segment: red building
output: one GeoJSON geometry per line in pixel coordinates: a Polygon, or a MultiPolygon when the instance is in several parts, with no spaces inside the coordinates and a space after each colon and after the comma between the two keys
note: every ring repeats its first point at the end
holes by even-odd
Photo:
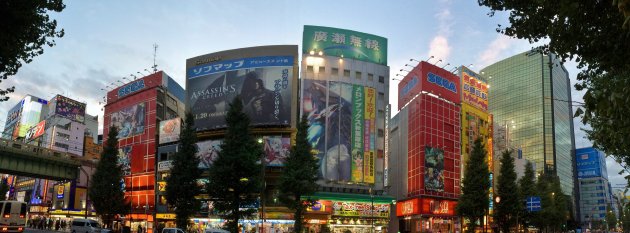
{"type": "Polygon", "coordinates": [[[110,126],[118,127],[119,152],[118,161],[123,167],[125,183],[125,197],[130,203],[130,215],[126,216],[123,224],[137,230],[138,224],[151,233],[153,224],[146,224],[154,221],[155,206],[155,173],[156,167],[155,163],[158,138],[157,127],[160,121],[178,117],[183,111],[184,89],[161,70],[152,74],[125,84],[107,93],[107,103],[104,109],[104,126],[103,135],[106,142],[110,126]]]}
{"type": "Polygon", "coordinates": [[[460,126],[460,81],[458,77],[445,70],[426,62],[422,62],[412,69],[399,84],[399,112],[390,122],[390,173],[392,187],[390,191],[397,198],[396,215],[390,222],[390,232],[454,232],[459,229],[459,221],[454,211],[460,192],[461,151],[460,140],[461,131],[460,126]]]}

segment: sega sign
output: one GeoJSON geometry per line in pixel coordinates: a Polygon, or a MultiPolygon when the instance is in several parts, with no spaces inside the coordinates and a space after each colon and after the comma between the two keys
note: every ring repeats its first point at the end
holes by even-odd
{"type": "Polygon", "coordinates": [[[400,93],[399,96],[402,96],[400,97],[407,95],[411,89],[412,90],[419,82],[417,76],[413,76],[413,78],[402,88],[400,93]]]}
{"type": "Polygon", "coordinates": [[[457,93],[457,89],[455,83],[444,78],[431,72],[428,72],[427,76],[427,80],[429,83],[433,83],[454,93],[457,93]]]}
{"type": "Polygon", "coordinates": [[[146,87],[143,79],[140,80],[136,81],[128,84],[122,87],[118,90],[118,98],[120,98],[130,94],[138,91],[146,87]]]}

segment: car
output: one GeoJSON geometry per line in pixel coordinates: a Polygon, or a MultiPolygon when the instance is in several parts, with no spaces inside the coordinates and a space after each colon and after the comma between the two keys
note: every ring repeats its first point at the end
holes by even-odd
{"type": "Polygon", "coordinates": [[[100,224],[96,221],[91,219],[75,219],[72,221],[71,228],[71,232],[74,233],[101,233],[102,228],[101,230],[100,224]]]}
{"type": "Polygon", "coordinates": [[[229,233],[229,231],[223,230],[224,229],[210,228],[211,227],[204,229],[204,233],[229,233]]]}
{"type": "Polygon", "coordinates": [[[186,232],[179,228],[164,228],[161,233],[184,233],[186,232]]]}

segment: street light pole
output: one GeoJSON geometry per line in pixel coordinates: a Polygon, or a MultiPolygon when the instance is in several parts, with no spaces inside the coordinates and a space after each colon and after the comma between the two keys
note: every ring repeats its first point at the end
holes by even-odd
{"type": "Polygon", "coordinates": [[[374,200],[373,191],[371,187],[370,186],[369,191],[371,199],[371,232],[373,233],[374,231],[374,200]]]}

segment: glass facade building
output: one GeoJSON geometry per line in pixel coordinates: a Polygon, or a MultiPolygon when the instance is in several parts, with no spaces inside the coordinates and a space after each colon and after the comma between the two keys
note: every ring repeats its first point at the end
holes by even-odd
{"type": "Polygon", "coordinates": [[[574,158],[575,148],[571,104],[570,83],[568,73],[555,54],[546,55],[535,49],[504,59],[481,70],[481,74],[486,77],[490,86],[489,97],[489,112],[494,115],[495,128],[500,128],[507,132],[507,142],[511,148],[520,148],[524,158],[535,163],[536,173],[551,172],[559,176],[563,192],[568,195],[574,196],[575,171],[575,162],[574,158]]]}

